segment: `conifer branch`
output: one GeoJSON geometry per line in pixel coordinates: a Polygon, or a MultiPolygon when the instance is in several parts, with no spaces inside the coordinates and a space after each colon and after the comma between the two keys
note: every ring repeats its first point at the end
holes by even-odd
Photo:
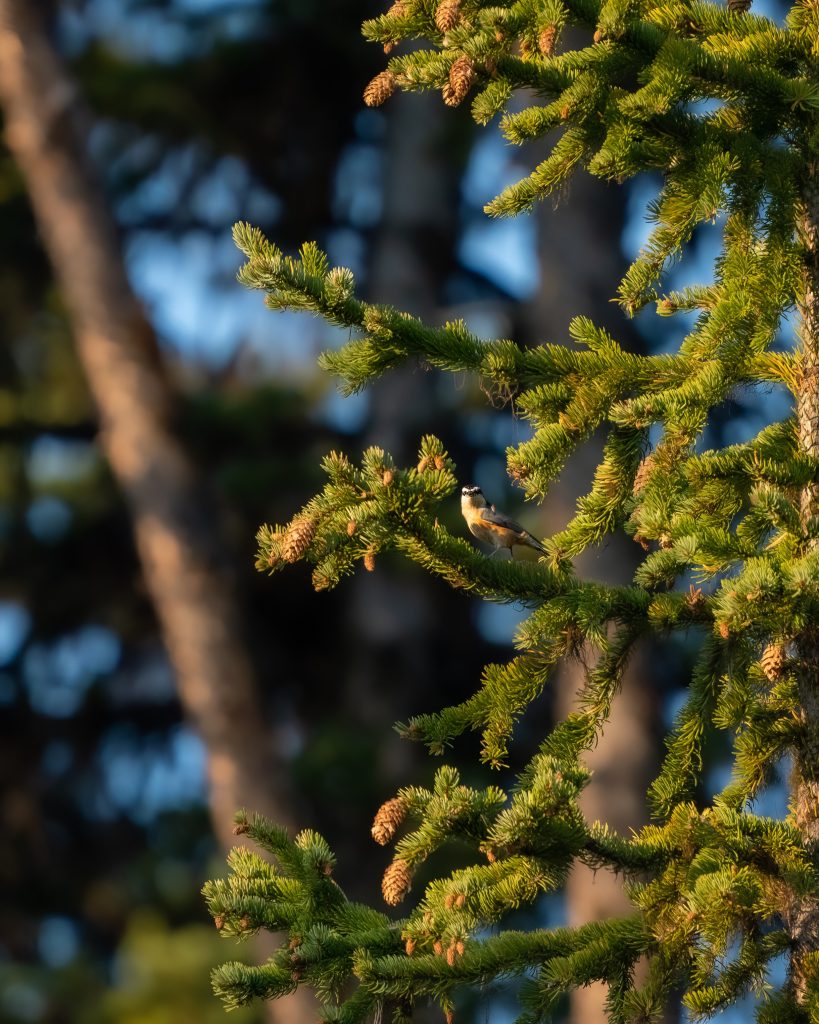
{"type": "Polygon", "coordinates": [[[360,301],[350,271],[331,267],[315,244],[288,258],[252,227],[237,224],[236,239],[248,258],[240,279],[266,292],[270,307],[304,309],[359,336],[321,359],[348,394],[408,360],[446,372],[467,372],[532,424],[532,437],[506,453],[510,475],[531,498],[541,498],[584,439],[604,432],[605,448],[590,491],[535,565],[490,560],[440,524],[456,484],[455,469],[437,438],[423,438],[417,466],[401,469],[379,448],[368,449],[358,466],[336,453],[324,461],[329,483],[288,525],[260,529],[259,568],[272,571],[303,559],[312,565],[315,588],[325,589],[392,549],[455,586],[489,600],[519,602],[532,612],[516,633],[516,657],[485,668],[478,691],[458,706],[416,716],[398,729],[439,754],[467,730],[481,733],[481,759],[496,767],[505,764],[516,723],[543,691],[557,662],[584,654],[587,665],[576,709],[555,726],[509,792],[463,786],[453,768],[442,767],[431,790],[407,786],[381,808],[372,827],[375,840],[395,847],[381,890],[392,907],[408,899],[418,868],[454,842],[476,861],[432,882],[400,922],[348,903],[321,866],[333,863],[323,840],[308,833],[292,844],[280,830],[256,827],[277,862],[274,870],[241,853],[231,858],[231,880],[209,884],[208,899],[224,933],[241,935],[260,927],[288,927],[302,952],[282,949],[264,969],[225,968],[216,981],[229,1004],[308,982],[323,995],[326,1020],[358,1021],[393,1004],[402,1022],[420,996],[435,998],[449,1020],[457,987],[523,973],[520,1022],[541,1022],[568,990],[599,979],[607,983],[609,1019],[616,1024],[656,1019],[671,991],[682,989],[690,1014],[703,1019],[748,992],[760,992],[759,1021],[800,1023],[819,1014],[819,810],[819,208],[815,155],[819,92],[814,71],[819,16],[811,5],[795,5],[783,26],[732,5],[693,2],[634,4],[620,0],[520,0],[497,6],[478,0],[397,0],[386,14],[367,23],[365,33],[391,51],[405,39],[426,39],[426,46],[395,56],[365,91],[366,103],[384,103],[396,89],[440,89],[446,105],[471,101],[480,124],[501,113],[501,131],[515,144],[550,135],[554,142],[546,160],[487,206],[492,215],[514,215],[561,187],[578,167],[618,183],[644,171],[660,172],[663,184],[649,210],[654,232],[620,284],[617,301],[629,316],[653,302],[659,315],[697,314],[675,354],[635,357],[591,321],[577,317],[569,327],[570,344],[522,348],[509,340],[484,341],[459,322],[433,328],[397,310],[360,301]],[[582,817],[576,801],[589,776],[581,760],[608,720],[628,658],[644,637],[686,631],[700,648],[689,691],[650,793],[658,822],[626,838],[582,817]],[[574,860],[626,873],[636,914],[628,919],[546,932],[479,934],[561,884],[574,860]],[[795,411],[739,444],[703,446],[714,409],[758,385],[786,391],[795,411]],[[647,552],[630,587],[606,587],[578,579],[570,560],[622,528],[647,552]],[[717,221],[723,242],[711,283],[668,292],[667,273],[702,224],[717,221]],[[693,803],[713,731],[726,732],[733,746],[733,773],[725,790],[701,806],[693,803]],[[795,761],[793,815],[787,822],[753,815],[749,806],[788,756],[795,761]],[[790,980],[776,991],[763,991],[770,962],[783,952],[789,956],[790,980]],[[783,320],[795,306],[800,316],[801,349],[780,352],[783,320]],[[561,50],[561,32],[570,25],[594,31],[593,45],[561,50]],[[648,975],[636,985],[633,966],[646,955],[648,975]],[[506,109],[521,89],[529,90],[525,106],[506,109]]]}

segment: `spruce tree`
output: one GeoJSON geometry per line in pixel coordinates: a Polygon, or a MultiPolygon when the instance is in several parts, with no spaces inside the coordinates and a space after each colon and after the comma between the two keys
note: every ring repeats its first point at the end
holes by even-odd
{"type": "Polygon", "coordinates": [[[313,243],[289,258],[249,225],[236,226],[244,284],[265,291],[272,309],[305,309],[357,335],[321,361],[349,394],[407,361],[475,376],[490,395],[508,398],[532,427],[531,437],[508,451],[508,473],[531,500],[540,501],[575,449],[597,431],[606,442],[590,491],[536,564],[491,558],[437,520],[457,489],[455,467],[437,437],[422,438],[417,464],[399,468],[387,452],[371,447],[356,464],[337,452],[325,458],[326,487],[287,524],[260,529],[258,566],[266,572],[306,559],[317,590],[327,589],[394,549],[452,585],[488,600],[524,602],[532,612],[515,636],[519,653],[506,664],[488,664],[475,695],[460,705],[414,718],[400,730],[439,756],[464,731],[480,733],[480,758],[502,767],[516,723],[543,690],[557,661],[585,652],[588,669],[577,709],[553,728],[509,791],[466,787],[451,766],[439,768],[433,788],[405,787],[377,812],[372,836],[395,850],[382,884],[386,904],[409,906],[400,920],[348,900],[333,878],[334,856],[322,836],[306,831],[292,839],[279,826],[242,811],[235,827],[270,853],[273,862],[241,846],[231,854],[231,875],[206,886],[208,904],[223,934],[245,936],[261,929],[288,932],[283,946],[264,966],[223,965],[214,986],[229,1007],[310,985],[320,995],[324,1021],[408,1020],[417,1002],[433,998],[450,1021],[459,989],[501,980],[516,988],[522,1022],[546,1021],[566,991],[596,981],[606,982],[611,1022],[656,1021],[672,992],[701,1020],[756,990],[758,1021],[773,1024],[819,1021],[819,368],[819,4],[798,0],[782,25],[749,12],[749,0],[730,0],[727,7],[701,0],[397,0],[386,14],[364,24],[365,35],[391,52],[405,39],[427,42],[395,56],[365,90],[365,102],[380,105],[397,89],[439,89],[450,107],[467,100],[481,125],[501,114],[501,131],[513,144],[554,135],[550,154],[533,172],[487,205],[490,216],[516,215],[557,192],[578,168],[617,184],[649,171],[663,182],[649,211],[654,231],[619,285],[617,299],[626,314],[677,316],[682,339],[675,353],[637,357],[587,318],[568,324],[569,342],[524,349],[510,340],[482,341],[458,321],[434,328],[399,310],[359,300],[350,271],[332,267],[313,243]],[[603,730],[627,659],[637,643],[683,633],[699,651],[687,695],[648,797],[657,822],[628,837],[583,818],[576,800],[588,778],[582,758],[603,730]],[[510,912],[559,887],[575,860],[612,868],[628,878],[633,915],[571,928],[516,931],[503,927],[510,912]],[[790,394],[791,414],[742,443],[714,446],[709,428],[731,397],[754,388],[790,394]],[[631,586],[613,587],[578,578],[574,558],[622,529],[646,550],[631,586]],[[669,292],[663,282],[699,224],[719,221],[722,243],[712,282],[669,292]],[[705,743],[721,730],[732,744],[733,772],[726,789],[706,800],[700,791],[705,743]],[[434,852],[451,843],[471,851],[473,861],[406,899],[415,872],[434,852]],[[755,815],[753,802],[778,770],[791,770],[791,805],[786,819],[755,815]],[[789,967],[784,985],[771,984],[769,965],[783,955],[789,967]]]}

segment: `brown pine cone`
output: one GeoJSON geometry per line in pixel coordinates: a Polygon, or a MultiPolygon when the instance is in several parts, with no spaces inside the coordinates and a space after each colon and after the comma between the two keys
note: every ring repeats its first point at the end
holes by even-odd
{"type": "Polygon", "coordinates": [[[552,57],[554,54],[557,31],[555,26],[551,25],[542,29],[539,34],[538,41],[540,52],[547,57],[552,57]]]}
{"type": "Polygon", "coordinates": [[[396,859],[386,869],[382,882],[382,894],[385,902],[391,906],[396,906],[403,900],[409,891],[412,879],[412,872],[408,863],[401,859],[396,859]]]}
{"type": "Polygon", "coordinates": [[[460,4],[460,0],[441,0],[435,12],[435,23],[440,32],[447,33],[453,29],[460,19],[461,15],[460,4]]]}
{"type": "Polygon", "coordinates": [[[649,478],[654,468],[654,461],[653,454],[650,454],[640,462],[635,475],[633,487],[633,494],[635,495],[643,489],[649,478]]]}
{"type": "Polygon", "coordinates": [[[448,82],[443,89],[444,102],[449,106],[458,106],[466,96],[475,80],[476,76],[475,66],[467,56],[463,55],[454,61],[450,69],[448,82]]]}
{"type": "Polygon", "coordinates": [[[374,840],[381,845],[386,845],[392,840],[406,816],[407,808],[404,800],[399,797],[388,800],[380,807],[375,816],[371,829],[371,833],[374,840]]]}
{"type": "Polygon", "coordinates": [[[293,520],[285,533],[282,549],[282,556],[285,561],[292,563],[298,561],[309,547],[315,535],[316,529],[315,519],[305,516],[293,520]]]}
{"type": "Polygon", "coordinates": [[[382,105],[394,92],[397,84],[395,76],[391,71],[385,70],[374,77],[364,90],[363,97],[366,106],[375,107],[382,105]]]}
{"type": "Polygon", "coordinates": [[[786,663],[786,654],[784,645],[777,643],[770,643],[764,649],[761,658],[761,666],[764,674],[769,681],[774,682],[780,678],[786,663]]]}

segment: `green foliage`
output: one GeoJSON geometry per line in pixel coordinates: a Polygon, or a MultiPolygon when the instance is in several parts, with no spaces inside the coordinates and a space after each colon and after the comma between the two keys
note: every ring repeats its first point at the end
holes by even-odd
{"type": "Polygon", "coordinates": [[[516,722],[542,692],[557,661],[585,652],[586,675],[577,710],[555,726],[508,794],[464,788],[451,768],[440,770],[433,792],[403,789],[390,807],[411,821],[383,883],[388,904],[402,901],[418,866],[443,844],[456,843],[472,853],[469,865],[432,881],[410,914],[395,923],[350,907],[322,870],[331,860],[317,837],[289,839],[260,821],[249,830],[280,862],[275,870],[247,852],[234,854],[232,879],[209,885],[208,900],[226,935],[262,927],[287,929],[300,952],[282,951],[260,969],[229,965],[216,973],[216,989],[233,1005],[310,982],[326,1000],[325,1020],[357,1021],[387,1003],[402,1021],[420,996],[433,997],[449,1015],[457,988],[523,973],[520,1022],[545,1021],[564,992],[595,980],[606,981],[611,1022],[654,1021],[675,989],[694,1019],[704,1019],[749,991],[760,992],[759,1021],[815,1020],[819,985],[812,953],[798,961],[801,983],[766,989],[768,964],[793,948],[794,922],[819,896],[812,850],[794,822],[756,817],[750,804],[786,755],[800,760],[813,741],[800,709],[798,643],[819,613],[818,524],[803,502],[819,470],[793,416],[771,425],[743,444],[702,450],[712,411],[745,390],[775,386],[802,400],[805,382],[800,351],[778,351],[784,316],[806,302],[804,210],[815,169],[819,91],[815,85],[816,15],[812,5],[796,4],[785,25],[708,3],[571,0],[507,2],[402,0],[366,26],[365,35],[384,44],[423,38],[433,46],[391,58],[386,81],[409,90],[439,88],[451,106],[476,89],[472,112],[484,124],[524,88],[530,105],[503,115],[500,129],[514,144],[559,132],[546,161],[487,205],[490,215],[516,215],[561,187],[576,168],[619,182],[645,171],[661,172],[662,186],[649,211],[654,232],[619,286],[618,301],[628,315],[653,302],[662,317],[695,310],[698,318],[673,354],[637,357],[586,318],[569,325],[570,342],[525,349],[508,340],[481,341],[460,322],[433,328],[393,308],[360,301],[350,271],[331,267],[314,244],[288,258],[251,226],[237,225],[235,239],[248,258],[239,279],[266,292],[270,307],[307,310],[355,333],[352,341],[321,359],[349,394],[406,361],[476,376],[489,395],[510,398],[533,435],[507,452],[509,473],[531,499],[540,499],[580,444],[598,430],[607,440],[590,490],[536,565],[488,559],[439,525],[435,512],[456,490],[455,468],[436,437],[423,438],[417,465],[399,469],[381,449],[369,448],[358,466],[334,452],[324,461],[329,483],[289,524],[259,530],[259,568],[274,571],[303,558],[313,565],[314,587],[326,590],[385,550],[396,549],[454,586],[496,601],[518,601],[532,610],[516,637],[519,654],[507,664],[486,666],[479,690],[463,704],[413,718],[399,729],[437,754],[467,729],[481,732],[483,760],[502,766],[516,722]],[[581,763],[609,716],[628,657],[642,636],[688,630],[701,646],[689,692],[650,795],[658,822],[627,839],[583,818],[576,800],[588,777],[581,763]],[[631,918],[545,932],[485,931],[561,884],[575,859],[627,873],[636,913],[631,918]],[[631,587],[607,587],[577,579],[570,560],[622,528],[647,551],[631,587]],[[722,246],[711,285],[662,294],[663,277],[701,224],[721,224],[722,246]],[[729,787],[705,807],[694,805],[707,735],[715,729],[730,733],[736,753],[729,787]],[[587,45],[557,53],[554,46],[564,25],[595,33],[587,45]],[[638,983],[633,968],[642,956],[650,966],[638,983]]]}

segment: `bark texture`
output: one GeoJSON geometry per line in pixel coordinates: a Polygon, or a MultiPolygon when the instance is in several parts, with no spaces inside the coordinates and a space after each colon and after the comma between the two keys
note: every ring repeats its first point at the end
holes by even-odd
{"type": "MultiPolygon", "coordinates": [[[[181,704],[207,747],[211,811],[216,832],[224,847],[232,845],[232,814],[244,805],[265,812],[283,824],[292,824],[291,801],[262,714],[253,668],[246,647],[228,565],[218,535],[217,522],[191,461],[172,430],[172,400],[161,367],[154,333],[127,280],[114,222],[86,155],[84,114],[72,83],[51,44],[31,0],[0,0],[0,96],[5,122],[5,138],[25,180],[38,225],[67,305],[81,361],[99,413],[101,444],[129,507],[146,585],[153,602],[176,675],[181,704]]],[[[275,1020],[282,1022],[310,1019],[309,1003],[300,997],[275,1003],[275,1020]]]]}
{"type": "MultiPolygon", "coordinates": [[[[796,397],[797,419],[800,445],[810,456],[819,457],[819,165],[808,161],[803,196],[804,201],[798,228],[804,248],[804,287],[798,306],[801,323],[801,372],[796,397]]],[[[797,638],[795,646],[797,677],[804,737],[796,752],[792,782],[792,813],[807,846],[815,858],[819,853],[819,624],[812,624],[797,638]]],[[[785,909],[786,922],[792,937],[791,978],[798,1001],[802,1001],[807,990],[806,958],[819,952],[819,906],[814,898],[798,898],[785,909]]],[[[819,512],[819,483],[809,483],[801,495],[802,524],[806,531],[819,512]]]]}

